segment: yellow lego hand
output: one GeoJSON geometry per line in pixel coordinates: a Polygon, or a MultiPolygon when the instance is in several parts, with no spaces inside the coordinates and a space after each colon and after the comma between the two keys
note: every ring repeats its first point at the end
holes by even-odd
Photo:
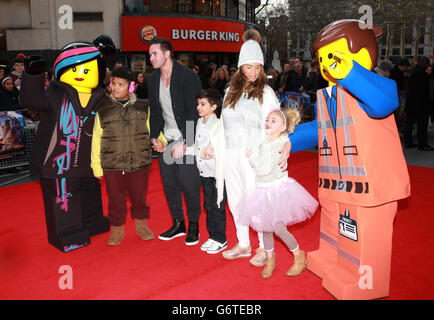
{"type": "Polygon", "coordinates": [[[333,60],[336,60],[330,65],[323,64],[325,69],[330,75],[332,77],[335,79],[343,79],[348,75],[351,70],[353,66],[353,62],[352,58],[350,54],[334,51],[333,54],[333,60]]]}

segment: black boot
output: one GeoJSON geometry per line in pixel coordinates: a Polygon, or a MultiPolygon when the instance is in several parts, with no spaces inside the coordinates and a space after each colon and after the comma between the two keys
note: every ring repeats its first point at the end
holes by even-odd
{"type": "Polygon", "coordinates": [[[194,222],[189,222],[188,232],[187,234],[186,241],[186,245],[188,246],[192,246],[198,244],[199,240],[199,230],[198,223],[194,222]]]}
{"type": "Polygon", "coordinates": [[[165,241],[171,240],[174,238],[185,235],[186,231],[186,229],[185,224],[183,219],[175,219],[174,222],[173,226],[167,231],[161,234],[158,238],[162,240],[167,240],[165,241]]]}

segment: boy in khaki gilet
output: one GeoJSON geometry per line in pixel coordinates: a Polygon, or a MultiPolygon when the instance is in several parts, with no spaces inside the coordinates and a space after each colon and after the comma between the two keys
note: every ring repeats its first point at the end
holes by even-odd
{"type": "Polygon", "coordinates": [[[108,245],[119,245],[124,235],[124,226],[126,219],[126,197],[129,196],[131,201],[131,217],[135,219],[136,233],[144,240],[149,240],[155,237],[146,222],[149,217],[149,208],[146,203],[146,192],[152,153],[147,124],[148,112],[148,105],[144,100],[138,99],[133,92],[132,75],[128,69],[121,67],[112,71],[111,92],[112,92],[110,102],[101,106],[98,110],[96,117],[93,131],[91,165],[95,176],[99,179],[105,178],[108,199],[108,216],[112,231],[108,241],[108,245]]]}

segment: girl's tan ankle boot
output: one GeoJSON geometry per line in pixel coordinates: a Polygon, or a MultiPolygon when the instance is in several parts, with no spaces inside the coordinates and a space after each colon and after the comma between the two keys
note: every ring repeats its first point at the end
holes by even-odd
{"type": "Polygon", "coordinates": [[[271,277],[276,265],[275,258],[275,254],[273,253],[271,257],[267,254],[267,260],[265,266],[265,267],[262,272],[262,278],[266,279],[271,277]]]}

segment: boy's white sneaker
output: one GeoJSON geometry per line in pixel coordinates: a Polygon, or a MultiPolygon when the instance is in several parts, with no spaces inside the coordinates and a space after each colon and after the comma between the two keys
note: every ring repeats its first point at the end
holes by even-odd
{"type": "Polygon", "coordinates": [[[209,254],[215,254],[227,248],[227,241],[223,242],[225,243],[216,242],[218,241],[213,241],[213,243],[208,247],[207,252],[209,254]]]}
{"type": "Polygon", "coordinates": [[[213,242],[215,242],[214,240],[210,238],[211,239],[209,239],[204,243],[202,244],[200,249],[203,251],[207,251],[210,246],[211,246],[213,242]]]}

